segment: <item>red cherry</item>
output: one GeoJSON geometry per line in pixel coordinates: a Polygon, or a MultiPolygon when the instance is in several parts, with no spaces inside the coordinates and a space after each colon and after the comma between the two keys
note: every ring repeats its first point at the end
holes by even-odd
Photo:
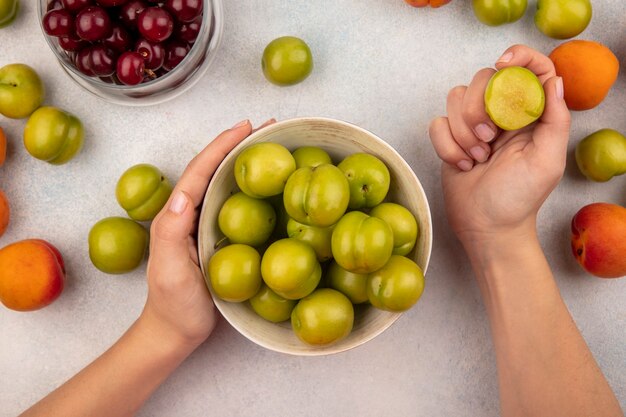
{"type": "Polygon", "coordinates": [[[81,39],[74,35],[66,37],[58,37],[59,46],[66,51],[77,51],[87,46],[89,44],[81,39]]]}
{"type": "Polygon", "coordinates": [[[98,6],[90,6],[80,11],[76,17],[76,32],[79,37],[87,41],[97,41],[108,37],[112,29],[111,21],[106,11],[102,8],[98,6]]]}
{"type": "Polygon", "coordinates": [[[90,67],[92,71],[96,76],[107,77],[113,75],[115,71],[115,53],[109,48],[103,45],[94,45],[89,48],[89,53],[90,67]]]}
{"type": "Polygon", "coordinates": [[[43,28],[46,33],[51,36],[62,37],[66,37],[74,34],[74,22],[73,17],[70,12],[64,9],[55,9],[47,12],[43,18],[43,28]]]}
{"type": "Polygon", "coordinates": [[[139,31],[144,38],[152,42],[161,42],[169,38],[173,31],[174,23],[172,16],[164,9],[159,7],[148,7],[141,12],[138,17],[137,24],[139,31]]]}
{"type": "Polygon", "coordinates": [[[61,0],[62,4],[63,4],[64,8],[73,13],[76,13],[85,8],[89,6],[93,5],[93,0],[61,0]]]}
{"type": "Polygon", "coordinates": [[[132,43],[132,37],[124,27],[119,23],[114,23],[111,33],[107,38],[102,41],[104,45],[105,45],[112,49],[118,53],[121,53],[129,50],[132,43]]]}
{"type": "Polygon", "coordinates": [[[139,84],[143,81],[145,72],[145,65],[144,60],[141,54],[137,52],[125,52],[118,58],[117,65],[117,77],[124,85],[135,85],[139,84]]]}
{"type": "Polygon", "coordinates": [[[137,17],[142,11],[148,7],[147,2],[140,0],[131,0],[123,6],[120,11],[120,17],[126,27],[132,30],[137,30],[137,17]]]}
{"type": "Polygon", "coordinates": [[[162,44],[158,43],[153,43],[145,39],[139,39],[135,45],[135,51],[141,54],[145,62],[145,68],[154,71],[158,69],[163,65],[165,58],[165,50],[162,44]]]}
{"type": "Polygon", "coordinates": [[[165,0],[164,6],[167,10],[181,22],[189,22],[193,20],[201,14],[203,9],[203,0],[165,0]]]}
{"type": "Polygon", "coordinates": [[[199,33],[201,25],[202,19],[201,15],[194,20],[190,22],[180,24],[176,27],[174,35],[177,39],[190,43],[194,43],[199,33]]]}
{"type": "Polygon", "coordinates": [[[165,46],[166,55],[165,60],[163,67],[166,71],[170,71],[176,67],[186,56],[189,52],[190,48],[188,44],[184,42],[176,40],[170,40],[165,46]]]}

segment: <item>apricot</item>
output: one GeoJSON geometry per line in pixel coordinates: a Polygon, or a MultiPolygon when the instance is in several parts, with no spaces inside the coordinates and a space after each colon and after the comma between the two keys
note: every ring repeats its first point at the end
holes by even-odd
{"type": "Polygon", "coordinates": [[[1,167],[4,163],[6,158],[7,142],[6,137],[2,128],[0,126],[0,165],[1,167]]]}
{"type": "Polygon", "coordinates": [[[621,277],[626,275],[626,233],[626,208],[617,205],[606,203],[593,203],[582,208],[574,215],[571,225],[571,246],[574,257],[583,268],[592,275],[603,278],[614,278],[621,277]]]}
{"type": "Polygon", "coordinates": [[[603,101],[617,78],[619,70],[619,62],[617,58],[609,48],[597,42],[584,40],[573,40],[564,43],[553,50],[549,56],[554,63],[557,75],[562,77],[564,86],[564,98],[569,110],[587,110],[595,107],[603,101]]]}
{"type": "Polygon", "coordinates": [[[414,7],[425,7],[429,6],[433,8],[437,8],[447,4],[452,0],[405,0],[406,3],[414,7]]]}
{"type": "Polygon", "coordinates": [[[0,249],[0,300],[6,307],[18,311],[31,311],[45,307],[57,299],[63,290],[65,277],[65,266],[61,253],[52,244],[40,239],[29,239],[16,242],[0,249]]]}
{"type": "Polygon", "coordinates": [[[1,189],[0,192],[0,236],[2,236],[6,230],[8,226],[10,218],[10,210],[7,197],[1,189]]]}

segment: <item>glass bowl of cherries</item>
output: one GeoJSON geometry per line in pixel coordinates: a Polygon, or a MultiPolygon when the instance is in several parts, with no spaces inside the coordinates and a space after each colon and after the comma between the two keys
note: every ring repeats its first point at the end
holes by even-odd
{"type": "Polygon", "coordinates": [[[41,25],[46,40],[63,68],[73,80],[90,92],[110,102],[126,105],[148,105],[160,103],[177,96],[192,86],[204,73],[213,60],[221,40],[223,27],[223,13],[221,0],[40,0],[38,9],[41,25]]]}

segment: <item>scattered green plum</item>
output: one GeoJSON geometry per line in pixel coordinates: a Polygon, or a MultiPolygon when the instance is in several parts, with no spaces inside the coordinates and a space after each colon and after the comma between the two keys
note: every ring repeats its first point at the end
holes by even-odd
{"type": "Polygon", "coordinates": [[[148,221],[153,219],[159,213],[166,203],[172,191],[172,186],[168,180],[158,168],[149,164],[137,164],[126,170],[119,179],[116,186],[116,198],[121,207],[126,211],[130,218],[139,221],[148,221]]]}
{"type": "Polygon", "coordinates": [[[66,164],[82,149],[84,137],[84,129],[81,121],[75,116],[58,108],[46,106],[38,108],[30,117],[25,126],[23,140],[27,151],[35,158],[56,165],[66,164]]]}
{"type": "Polygon", "coordinates": [[[0,0],[0,29],[9,26],[15,19],[19,11],[19,0],[0,0]]]}
{"type": "Polygon", "coordinates": [[[44,86],[36,71],[28,65],[18,63],[6,65],[0,69],[0,113],[6,117],[16,119],[28,118],[42,103],[45,95],[44,86]]]}
{"type": "Polygon", "coordinates": [[[142,263],[147,251],[149,240],[149,234],[143,226],[132,220],[120,217],[108,217],[97,222],[91,229],[88,237],[90,258],[95,267],[103,272],[111,274],[121,274],[129,272],[135,269],[142,263]]]}
{"type": "Polygon", "coordinates": [[[537,0],[537,8],[534,19],[537,27],[542,33],[549,37],[556,39],[568,39],[576,36],[583,32],[589,24],[592,17],[592,6],[590,0],[537,0]]]}
{"type": "Polygon", "coordinates": [[[520,19],[524,14],[527,8],[527,0],[473,0],[472,3],[474,13],[480,22],[490,26],[498,26],[503,24],[512,23],[520,19]]]}
{"type": "Polygon", "coordinates": [[[313,67],[313,59],[311,51],[307,44],[301,39],[291,36],[285,36],[272,40],[266,47],[263,53],[262,62],[261,61],[263,72],[268,81],[280,86],[286,86],[296,84],[307,78],[311,72],[313,67]]]}
{"type": "Polygon", "coordinates": [[[580,170],[588,179],[599,182],[605,182],[616,176],[626,173],[626,137],[615,130],[611,129],[602,129],[581,140],[577,145],[575,151],[575,156],[577,164],[580,170]]]}

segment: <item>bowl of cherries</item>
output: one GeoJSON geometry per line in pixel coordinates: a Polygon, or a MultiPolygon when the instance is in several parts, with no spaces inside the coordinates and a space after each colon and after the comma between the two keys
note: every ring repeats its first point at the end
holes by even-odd
{"type": "Polygon", "coordinates": [[[73,80],[90,92],[110,102],[127,105],[147,105],[160,103],[177,96],[192,86],[204,73],[212,61],[220,42],[223,28],[222,0],[40,0],[38,9],[42,30],[49,45],[63,68],[73,80]]]}

